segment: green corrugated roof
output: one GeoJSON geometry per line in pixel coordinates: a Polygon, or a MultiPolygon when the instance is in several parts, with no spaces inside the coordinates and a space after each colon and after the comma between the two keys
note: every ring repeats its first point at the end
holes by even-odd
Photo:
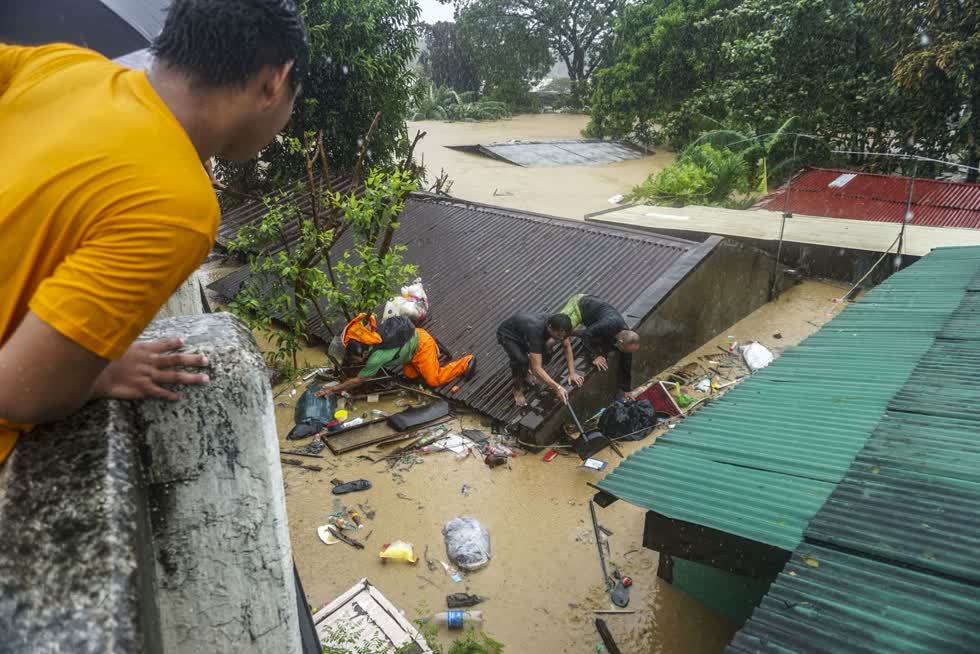
{"type": "Polygon", "coordinates": [[[952,269],[978,272],[933,343],[888,405],[887,412],[839,484],[804,532],[804,539],[751,618],[730,644],[729,653],[820,651],[847,653],[980,652],[980,377],[980,274],[980,248],[943,253],[952,269]]]}
{"type": "Polygon", "coordinates": [[[774,583],[748,623],[735,636],[726,650],[726,654],[797,654],[801,652],[824,652],[838,654],[894,654],[899,653],[974,654],[980,650],[980,597],[975,586],[816,546],[800,547],[774,583]]]}
{"type": "MultiPolygon", "coordinates": [[[[840,481],[918,362],[931,348],[944,325],[954,326],[950,315],[963,304],[967,289],[979,286],[980,248],[941,248],[887,279],[794,349],[789,350],[768,367],[678,425],[655,443],[631,455],[598,485],[605,490],[642,507],[681,520],[718,529],[786,549],[796,547],[803,529],[822,504],[820,497],[840,481]],[[784,510],[789,496],[792,511],[784,510]]],[[[965,311],[956,326],[957,333],[965,334],[980,314],[965,311]]],[[[961,391],[949,389],[950,397],[961,391]]]]}

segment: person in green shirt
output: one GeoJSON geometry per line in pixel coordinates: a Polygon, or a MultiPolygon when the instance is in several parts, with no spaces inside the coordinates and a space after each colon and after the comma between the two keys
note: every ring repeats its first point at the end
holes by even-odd
{"type": "Polygon", "coordinates": [[[322,397],[354,389],[377,375],[382,368],[396,368],[401,366],[403,374],[410,379],[420,378],[431,387],[443,386],[464,375],[469,379],[475,371],[475,355],[468,355],[440,366],[438,345],[433,337],[423,329],[415,327],[407,317],[395,316],[387,319],[374,331],[374,319],[360,315],[343,330],[347,361],[352,365],[361,367],[357,375],[335,386],[318,391],[317,396],[322,397]]]}

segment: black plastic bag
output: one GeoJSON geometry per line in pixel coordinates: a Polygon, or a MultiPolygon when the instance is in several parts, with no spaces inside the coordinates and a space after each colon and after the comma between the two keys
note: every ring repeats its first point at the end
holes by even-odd
{"type": "Polygon", "coordinates": [[[309,437],[323,430],[333,418],[336,405],[336,398],[332,395],[321,398],[315,397],[315,393],[320,390],[321,384],[311,384],[303,393],[299,399],[294,411],[294,426],[287,435],[287,439],[295,440],[309,437]]]}
{"type": "Polygon", "coordinates": [[[651,403],[647,400],[618,402],[606,408],[599,420],[598,426],[600,431],[608,438],[622,440],[641,440],[657,423],[659,419],[651,403]]]}

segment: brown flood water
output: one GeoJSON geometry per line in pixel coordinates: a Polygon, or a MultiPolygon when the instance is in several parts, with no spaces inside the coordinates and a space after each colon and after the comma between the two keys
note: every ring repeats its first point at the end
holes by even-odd
{"type": "Polygon", "coordinates": [[[666,150],[659,150],[653,155],[636,160],[592,166],[523,167],[482,156],[453,150],[444,146],[485,144],[515,139],[526,140],[582,139],[581,132],[588,122],[588,116],[565,114],[539,114],[535,115],[518,115],[506,120],[474,123],[430,121],[408,122],[409,135],[414,135],[418,129],[427,133],[416,149],[416,159],[424,161],[431,181],[445,168],[454,183],[450,194],[463,199],[580,220],[587,213],[612,208],[607,199],[618,194],[625,194],[651,174],[673,162],[675,154],[666,150]]]}
{"type": "MultiPolygon", "coordinates": [[[[504,644],[510,654],[592,652],[600,641],[594,627],[594,610],[613,608],[604,593],[587,503],[594,491],[585,485],[605,475],[580,468],[577,457],[563,456],[544,464],[539,453],[511,459],[509,465],[490,470],[474,456],[461,460],[447,452],[420,457],[421,462],[393,475],[383,463],[376,464],[357,458],[364,450],[335,457],[324,449],[324,460],[304,459],[325,469],[319,473],[283,466],[293,550],[309,603],[318,608],[366,576],[411,619],[445,608],[446,594],[464,590],[491,598],[482,605],[485,631],[504,644]],[[440,569],[428,571],[422,555],[427,545],[430,558],[447,560],[441,529],[447,520],[462,515],[475,516],[491,531],[492,559],[488,566],[455,583],[440,569]],[[373,489],[340,497],[348,507],[361,502],[377,512],[355,536],[368,545],[360,552],[342,543],[326,546],[317,538],[316,529],[334,509],[330,478],[346,480],[365,478],[373,482],[373,489]],[[381,563],[377,556],[383,544],[396,538],[414,543],[418,564],[381,563]]],[[[657,554],[641,547],[644,510],[621,501],[598,511],[600,522],[610,530],[611,561],[635,580],[629,607],[635,614],[603,616],[624,654],[713,654],[721,651],[734,632],[734,626],[656,577],[657,554]]],[[[715,350],[716,344],[729,344],[729,334],[739,341],[758,340],[776,351],[798,343],[843,307],[832,300],[844,291],[841,286],[808,280],[721,334],[692,355],[715,350]]],[[[277,386],[276,411],[282,450],[298,446],[282,438],[292,424],[293,405],[305,386],[300,383],[277,386]]],[[[480,428],[479,416],[468,415],[449,424],[456,430],[462,425],[480,428]]],[[[641,442],[623,444],[627,454],[653,441],[651,436],[641,442]]],[[[614,468],[619,458],[607,449],[598,455],[614,468]]],[[[386,405],[360,402],[357,413],[386,405]]],[[[303,357],[315,364],[318,350],[306,350],[303,357]]]]}

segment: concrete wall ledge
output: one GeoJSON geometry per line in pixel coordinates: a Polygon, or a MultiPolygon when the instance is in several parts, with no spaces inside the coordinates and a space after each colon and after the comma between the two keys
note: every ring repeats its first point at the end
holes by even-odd
{"type": "Polygon", "coordinates": [[[183,390],[180,402],[96,402],[66,420],[39,428],[23,437],[0,471],[0,652],[300,652],[297,610],[272,400],[263,360],[248,330],[228,313],[158,319],[147,329],[142,338],[181,337],[188,351],[204,353],[211,360],[210,385],[183,390]]]}

